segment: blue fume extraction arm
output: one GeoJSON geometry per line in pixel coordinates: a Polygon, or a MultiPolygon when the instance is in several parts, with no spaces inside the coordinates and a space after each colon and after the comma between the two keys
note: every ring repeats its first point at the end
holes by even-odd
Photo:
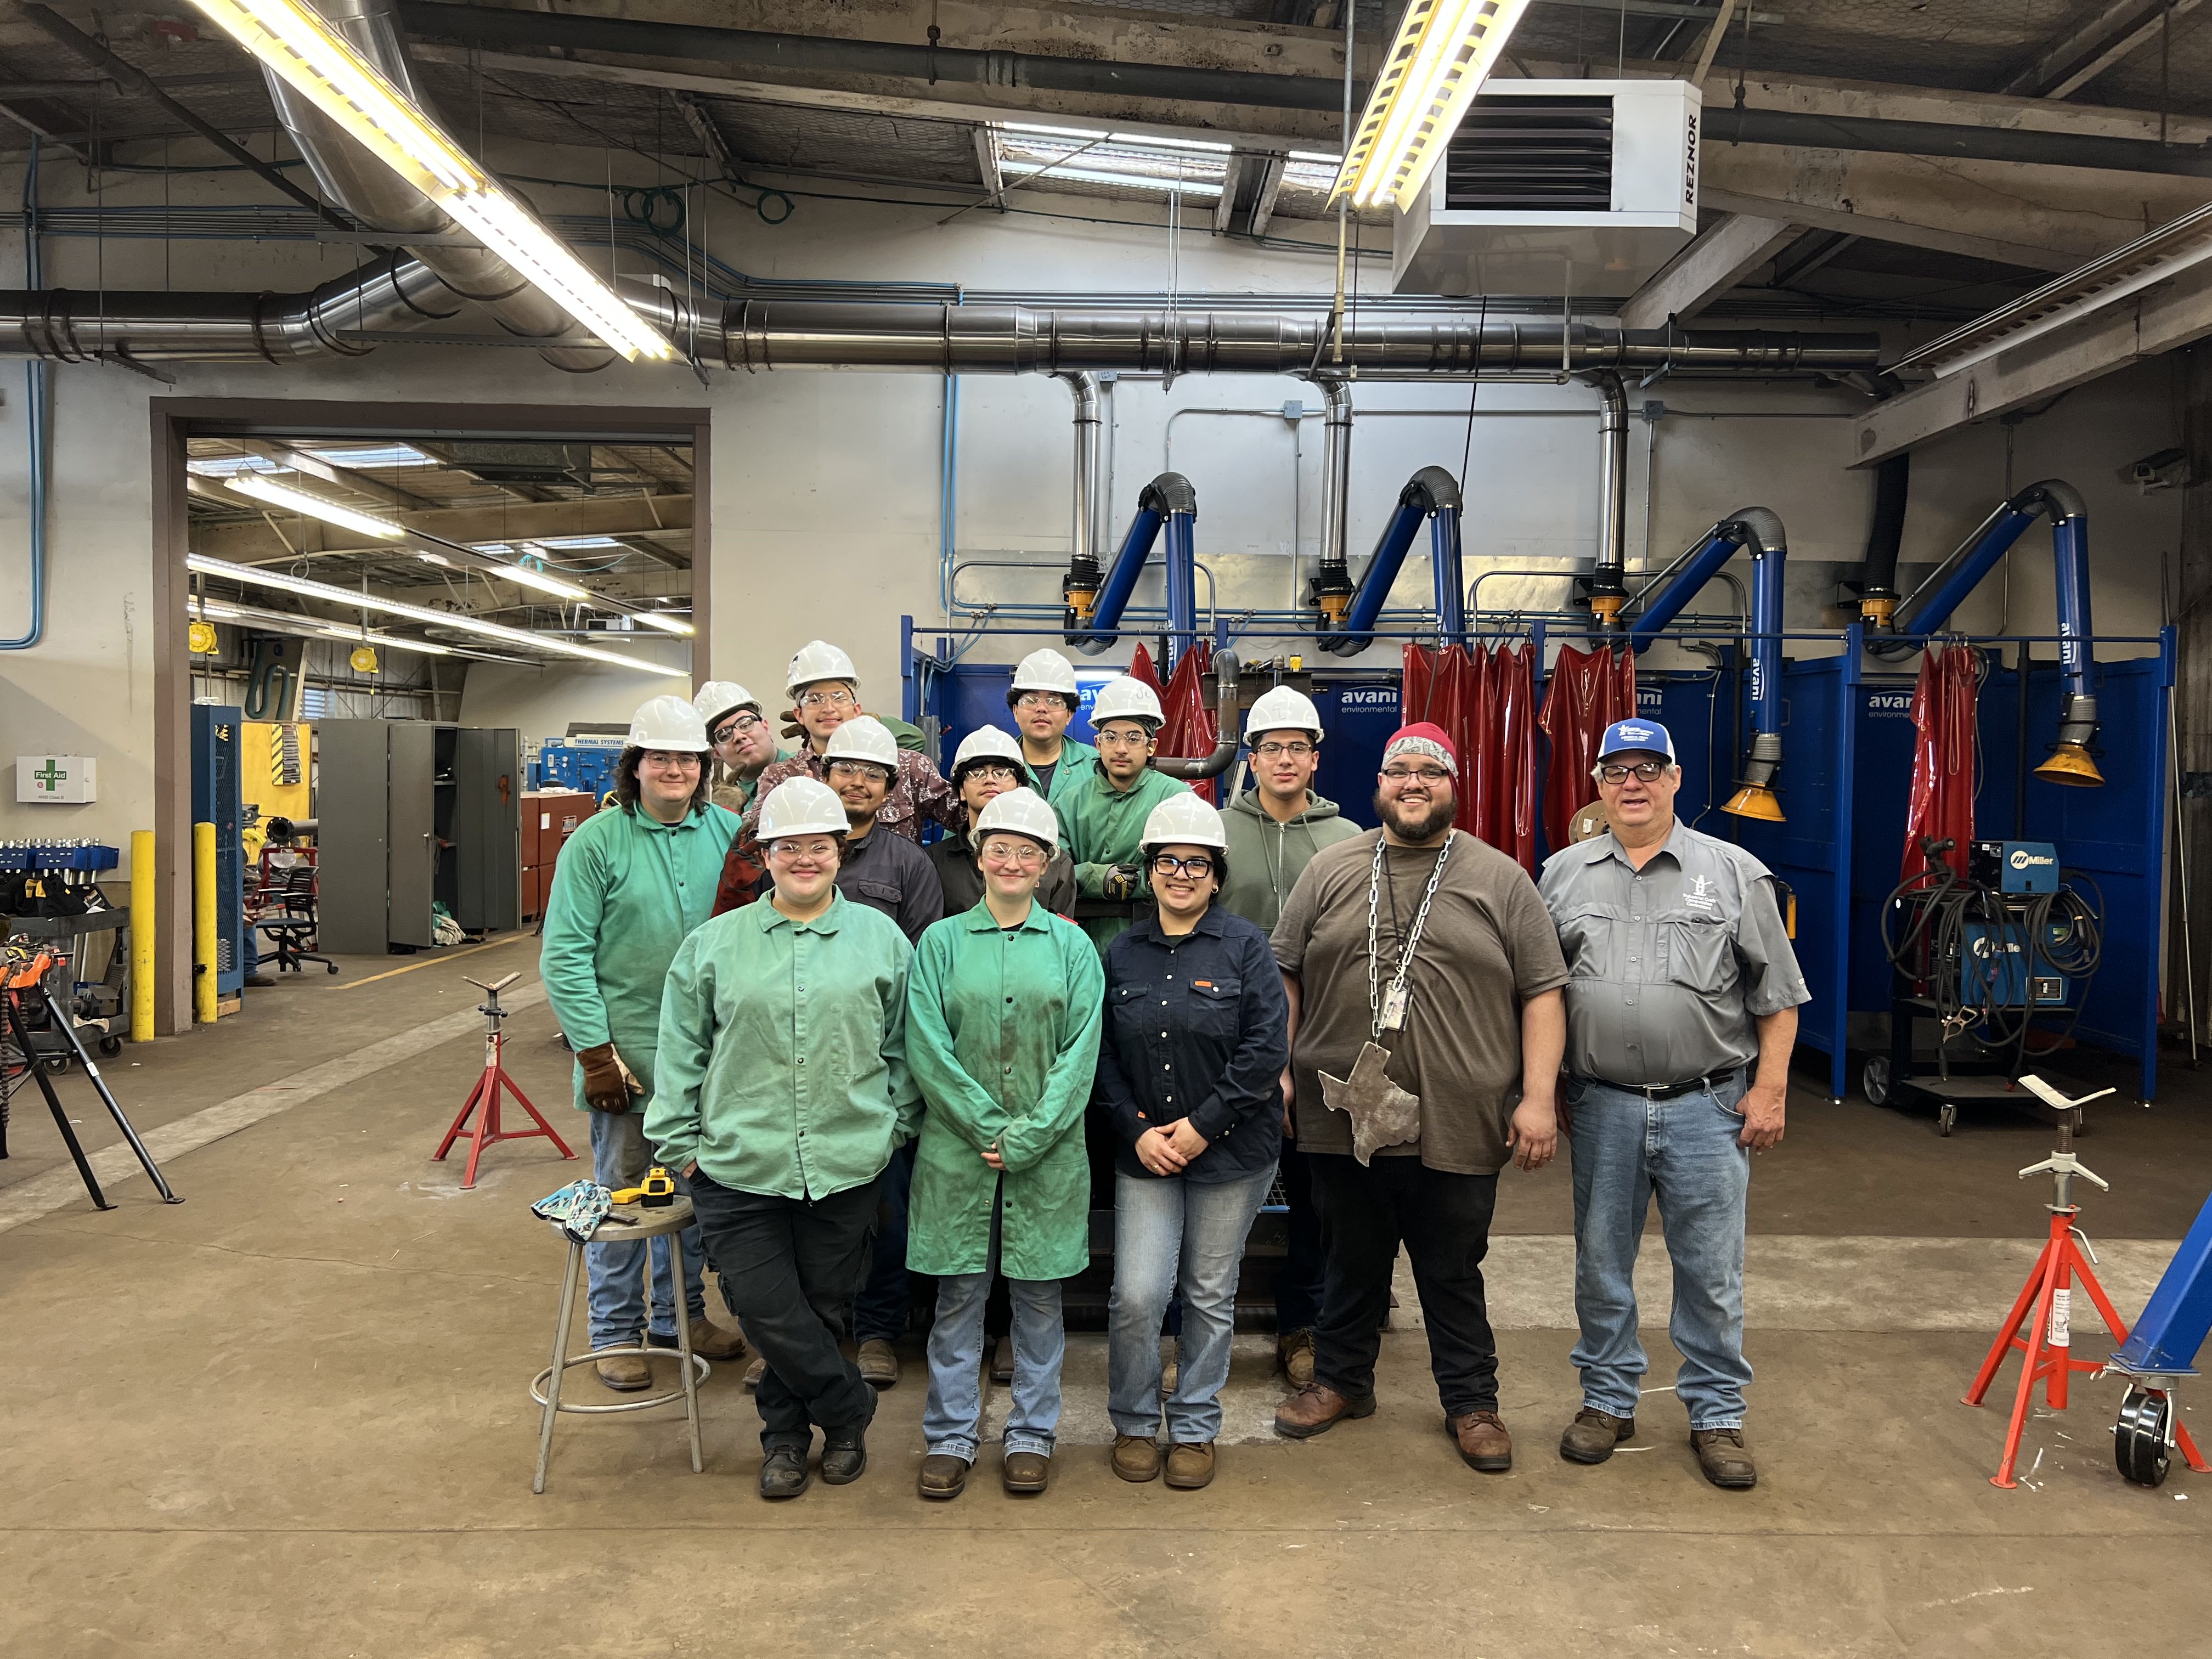
{"type": "Polygon", "coordinates": [[[2048,782],[2073,787],[2098,787],[2104,781],[2091,753],[2100,722],[2090,681],[2092,622],[2089,591],[2087,519],[2085,501],[2078,491],[2063,481],[2050,478],[2030,485],[1999,505],[1973,533],[1897,609],[1895,627],[1899,635],[1924,635],[1941,632],[1951,616],[2039,516],[2048,515],[2051,522],[2060,668],[2064,689],[2057,737],[2049,757],[2034,772],[2048,782]]]}
{"type": "Polygon", "coordinates": [[[1770,822],[1784,821],[1773,787],[1781,760],[1781,691],[1779,680],[1786,538],[1782,520],[1770,509],[1754,507],[1742,509],[1714,525],[1680,562],[1679,574],[1646,605],[1630,629],[1631,647],[1640,654],[1738,550],[1747,548],[1753,557],[1750,652],[1753,735],[1737,791],[1721,809],[1733,815],[1770,822]]]}
{"type": "Polygon", "coordinates": [[[1462,578],[1462,495],[1458,482],[1443,467],[1427,466],[1416,472],[1401,490],[1396,507],[1356,589],[1352,590],[1340,630],[1323,628],[1316,635],[1321,649],[1342,656],[1355,655],[1373,642],[1373,629],[1424,520],[1430,523],[1436,618],[1440,644],[1462,643],[1465,634],[1462,578]]]}
{"type": "Polygon", "coordinates": [[[1065,643],[1088,654],[1097,655],[1117,644],[1121,621],[1154,546],[1164,528],[1168,658],[1162,669],[1167,672],[1196,637],[1194,529],[1197,505],[1194,488],[1184,476],[1169,471],[1153,479],[1140,493],[1139,505],[1110,568],[1101,575],[1093,559],[1072,568],[1062,584],[1066,605],[1065,643]]]}

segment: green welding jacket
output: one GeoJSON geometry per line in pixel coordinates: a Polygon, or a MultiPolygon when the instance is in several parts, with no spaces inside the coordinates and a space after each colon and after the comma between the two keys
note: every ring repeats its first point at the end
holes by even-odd
{"type": "MultiPolygon", "coordinates": [[[[1103,882],[1112,866],[1139,861],[1143,825],[1152,809],[1166,798],[1188,790],[1189,786],[1147,767],[1127,790],[1115,790],[1101,763],[1094,763],[1086,769],[1080,787],[1052,802],[1060,817],[1062,839],[1075,864],[1079,897],[1093,900],[1104,898],[1103,882]]],[[[1125,915],[1088,918],[1080,924],[1100,952],[1130,924],[1125,915]]],[[[1139,896],[1150,892],[1147,881],[1139,886],[1139,896]]]]}
{"type": "MultiPolygon", "coordinates": [[[[1064,735],[1060,758],[1054,764],[1048,787],[1042,792],[1048,805],[1064,814],[1063,802],[1086,782],[1099,756],[1096,747],[1064,735]]],[[[1036,769],[1024,760],[1034,778],[1036,769]]]]}
{"type": "Polygon", "coordinates": [[[1000,1200],[1000,1271],[1011,1279],[1048,1279],[1073,1276],[1089,1264],[1090,1176],[1083,1122],[1092,1090],[1103,1024],[1104,978],[1098,957],[1079,929],[1034,903],[1021,927],[1005,930],[981,903],[934,924],[924,933],[908,982],[907,1057],[926,1102],[909,1197],[908,1266],[934,1275],[978,1273],[988,1266],[994,1200],[1000,1200]],[[981,1154],[995,1142],[1005,1167],[1003,1176],[986,1164],[981,1154]]]}
{"type": "Polygon", "coordinates": [[[804,923],[792,920],[766,899],[714,918],[686,939],[670,971],[660,1024],[658,1079],[643,1127],[665,1165],[679,1170],[692,1158],[716,1182],[732,1190],[811,1200],[872,1182],[915,1131],[921,1104],[907,1065],[904,1025],[910,946],[890,917],[838,894],[824,914],[804,923]]]}
{"type": "MultiPolygon", "coordinates": [[[[583,822],[561,852],[545,912],[539,967],[549,1001],[572,1048],[580,1051],[611,1042],[646,1091],[636,1109],[651,1095],[664,985],[671,965],[685,937],[710,916],[723,862],[740,822],[735,815],[711,804],[667,826],[635,807],[604,810],[583,822]]],[[[574,1073],[573,1103],[586,1110],[580,1065],[574,1073]]]]}

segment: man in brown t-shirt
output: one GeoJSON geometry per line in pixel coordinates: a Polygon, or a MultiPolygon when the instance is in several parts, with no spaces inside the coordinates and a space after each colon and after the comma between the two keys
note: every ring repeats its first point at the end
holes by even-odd
{"type": "Polygon", "coordinates": [[[1383,828],[1326,848],[1306,866],[1272,937],[1291,1000],[1292,1057],[1286,1087],[1326,1233],[1328,1259],[1312,1382],[1278,1409],[1277,1431],[1300,1439],[1374,1411],[1374,1369],[1400,1244],[1411,1257],[1448,1431],[1471,1467],[1492,1473],[1511,1468],[1511,1441],[1498,1413],[1497,1354],[1480,1275],[1499,1171],[1509,1160],[1528,1170],[1551,1161],[1557,1148],[1556,1089],[1565,1036],[1562,989],[1569,976],[1554,928],[1534,884],[1518,865],[1474,836],[1453,830],[1457,760],[1446,733],[1425,723],[1402,728],[1386,745],[1375,805],[1383,828]],[[1355,1155],[1354,1117],[1364,1121],[1369,1158],[1355,1155]]]}

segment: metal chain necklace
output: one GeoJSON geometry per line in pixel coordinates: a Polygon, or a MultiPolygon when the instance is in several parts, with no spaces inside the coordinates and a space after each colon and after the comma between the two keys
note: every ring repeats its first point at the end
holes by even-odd
{"type": "MultiPolygon", "coordinates": [[[[1435,862],[1411,927],[1402,939],[1388,997],[1391,1014],[1389,1029],[1395,1030],[1402,1026],[1406,1005],[1406,983],[1446,863],[1456,842],[1457,831],[1449,831],[1435,862]]],[[[1371,1037],[1378,1042],[1385,1028],[1384,996],[1380,985],[1378,908],[1387,842],[1378,836],[1371,867],[1368,902],[1368,966],[1371,1037]]]]}

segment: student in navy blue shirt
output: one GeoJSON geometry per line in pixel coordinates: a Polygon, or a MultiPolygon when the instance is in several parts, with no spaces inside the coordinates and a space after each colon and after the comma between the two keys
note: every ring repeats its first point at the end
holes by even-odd
{"type": "Polygon", "coordinates": [[[1116,1147],[1115,1278],[1109,1309],[1109,1409],[1115,1435],[1111,1467],[1122,1480],[1146,1482],[1162,1473],[1159,1330],[1171,1297],[1182,1300],[1177,1380],[1164,1408],[1170,1447],[1164,1462],[1168,1486],[1201,1488],[1212,1480],[1222,1412],[1216,1397],[1228,1379],[1235,1295],[1246,1237],[1274,1177],[1282,1138],[1281,1073],[1288,1060],[1287,1000],[1266,933],[1217,903],[1227,878],[1221,816],[1194,793],[1162,801],[1148,817],[1141,843],[1156,908],[1112,941],[1106,953],[1107,1018],[1097,1074],[1097,1103],[1111,1124],[1116,1147]]]}

